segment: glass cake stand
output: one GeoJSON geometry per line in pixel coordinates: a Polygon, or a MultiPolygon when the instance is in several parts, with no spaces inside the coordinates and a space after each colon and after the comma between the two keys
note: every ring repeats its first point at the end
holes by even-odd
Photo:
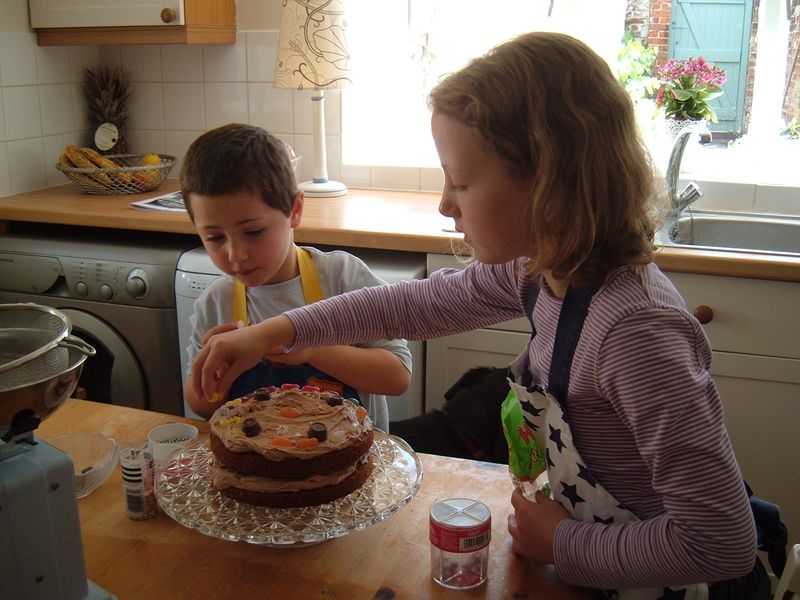
{"type": "Polygon", "coordinates": [[[347,496],[322,505],[297,508],[273,508],[246,504],[227,497],[213,487],[210,474],[212,458],[207,436],[196,439],[174,455],[157,477],[156,494],[160,508],[178,523],[213,537],[276,547],[287,547],[315,544],[363,529],[387,518],[406,504],[415,496],[422,481],[423,470],[419,457],[404,440],[376,430],[371,452],[375,461],[375,469],[363,486],[347,496]]]}

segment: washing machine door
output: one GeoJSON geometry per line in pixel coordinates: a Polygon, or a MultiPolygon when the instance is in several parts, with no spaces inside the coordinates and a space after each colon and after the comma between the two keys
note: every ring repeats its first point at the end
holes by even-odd
{"type": "Polygon", "coordinates": [[[95,356],[85,361],[83,370],[78,386],[83,389],[86,399],[94,401],[143,409],[147,408],[147,393],[143,371],[133,351],[124,339],[107,323],[93,314],[74,308],[63,307],[59,309],[71,320],[73,333],[94,347],[97,351],[95,356]]]}

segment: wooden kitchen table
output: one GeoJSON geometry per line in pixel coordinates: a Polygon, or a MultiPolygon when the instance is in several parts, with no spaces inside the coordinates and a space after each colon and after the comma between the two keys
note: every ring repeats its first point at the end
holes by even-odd
{"type": "MultiPolygon", "coordinates": [[[[588,590],[569,587],[558,580],[552,568],[531,566],[513,553],[506,524],[510,509],[511,485],[505,465],[421,454],[425,476],[417,495],[404,507],[384,521],[360,531],[316,545],[294,548],[274,548],[213,538],[183,526],[161,513],[154,519],[139,522],[127,518],[119,467],[101,487],[78,502],[88,578],[121,600],[196,599],[352,599],[500,598],[529,599],[590,598],[588,590]],[[470,591],[449,591],[434,583],[430,575],[428,528],[429,509],[435,500],[459,496],[474,498],[485,502],[491,509],[493,522],[488,582],[470,591]]],[[[143,443],[151,427],[176,420],[197,424],[203,434],[208,430],[207,423],[146,411],[72,399],[41,425],[36,435],[45,436],[78,431],[100,431],[115,438],[122,448],[143,443]]]]}

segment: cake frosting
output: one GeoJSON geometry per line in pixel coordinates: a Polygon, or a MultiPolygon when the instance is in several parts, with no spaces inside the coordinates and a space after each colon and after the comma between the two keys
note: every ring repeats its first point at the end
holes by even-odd
{"type": "Polygon", "coordinates": [[[371,431],[373,427],[365,409],[331,392],[321,392],[316,388],[293,386],[284,386],[280,391],[273,388],[263,388],[246,396],[228,402],[218,409],[210,419],[211,430],[231,452],[255,452],[272,461],[279,461],[288,457],[307,459],[351,446],[371,431]],[[311,425],[317,423],[324,424],[326,433],[325,439],[316,443],[306,442],[311,425]],[[254,419],[260,430],[254,435],[248,436],[243,425],[247,419],[254,419]]]}
{"type": "Polygon", "coordinates": [[[348,494],[362,485],[368,478],[375,466],[370,451],[374,437],[373,425],[365,409],[355,400],[345,399],[333,392],[325,392],[313,387],[287,384],[278,389],[273,387],[263,388],[222,405],[210,419],[210,445],[214,458],[211,470],[212,484],[222,493],[240,501],[276,507],[303,506],[324,503],[348,494]]]}

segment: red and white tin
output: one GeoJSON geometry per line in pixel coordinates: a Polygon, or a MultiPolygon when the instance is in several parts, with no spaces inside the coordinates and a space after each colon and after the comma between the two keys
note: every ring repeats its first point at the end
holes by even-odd
{"type": "Polygon", "coordinates": [[[480,585],[486,581],[488,564],[489,545],[491,538],[491,513],[487,505],[475,500],[463,498],[455,498],[435,502],[430,511],[429,537],[431,544],[431,569],[433,579],[442,586],[452,589],[469,589],[480,585]]]}

